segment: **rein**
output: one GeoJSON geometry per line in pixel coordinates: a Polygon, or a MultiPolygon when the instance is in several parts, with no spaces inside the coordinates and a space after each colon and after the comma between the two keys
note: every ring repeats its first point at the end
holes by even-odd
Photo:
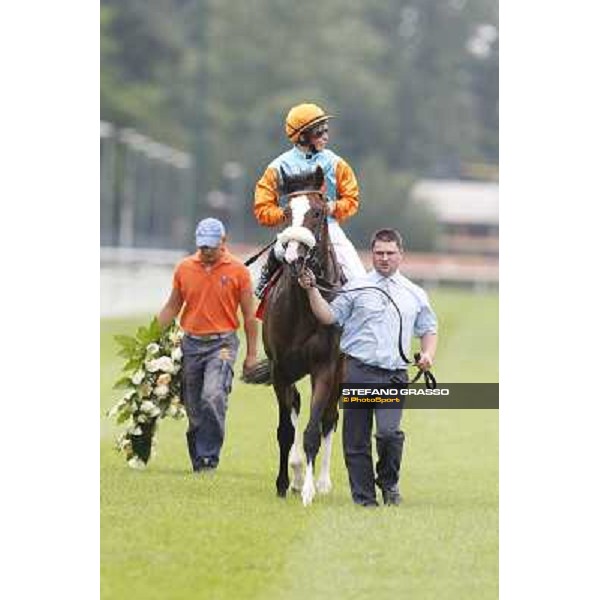
{"type": "Polygon", "coordinates": [[[275,244],[277,240],[276,239],[271,242],[262,248],[255,254],[253,255],[244,262],[244,266],[249,266],[255,262],[260,256],[275,244]]]}

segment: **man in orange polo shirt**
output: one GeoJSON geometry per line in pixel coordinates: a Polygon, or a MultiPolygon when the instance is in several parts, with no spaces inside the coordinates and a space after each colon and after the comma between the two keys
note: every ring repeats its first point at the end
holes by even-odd
{"type": "Polygon", "coordinates": [[[254,303],[250,271],[225,248],[225,229],[221,222],[211,217],[199,222],[196,231],[197,252],[181,261],[175,270],[171,295],[158,315],[159,324],[163,327],[169,326],[182,309],[180,323],[185,333],[182,342],[183,359],[182,382],[183,398],[189,422],[187,434],[188,449],[194,472],[217,468],[224,438],[227,401],[232,386],[234,365],[239,345],[236,332],[239,326],[238,309],[242,311],[247,344],[243,366],[244,372],[257,363],[257,324],[254,314],[254,303]]]}

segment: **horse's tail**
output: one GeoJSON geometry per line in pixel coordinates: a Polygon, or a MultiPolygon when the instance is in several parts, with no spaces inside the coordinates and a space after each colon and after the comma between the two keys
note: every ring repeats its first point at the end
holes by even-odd
{"type": "Polygon", "coordinates": [[[243,382],[251,384],[261,384],[270,385],[272,384],[271,369],[271,360],[265,359],[256,364],[254,367],[242,374],[241,379],[243,382]]]}

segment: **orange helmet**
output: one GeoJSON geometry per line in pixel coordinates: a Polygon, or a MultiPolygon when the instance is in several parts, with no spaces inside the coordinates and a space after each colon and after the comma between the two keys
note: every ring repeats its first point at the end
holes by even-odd
{"type": "Polygon", "coordinates": [[[315,104],[309,103],[303,103],[292,108],[288,113],[285,123],[285,129],[287,137],[294,143],[298,143],[301,133],[307,129],[332,117],[326,114],[322,108],[315,104]]]}

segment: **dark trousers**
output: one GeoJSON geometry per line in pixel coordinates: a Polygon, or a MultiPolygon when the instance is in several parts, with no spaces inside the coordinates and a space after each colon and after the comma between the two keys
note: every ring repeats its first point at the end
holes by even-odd
{"type": "Polygon", "coordinates": [[[187,434],[188,450],[194,471],[217,466],[225,433],[225,417],[227,408],[228,396],[231,390],[233,378],[233,368],[240,342],[234,332],[217,339],[206,341],[185,335],[182,342],[183,360],[182,395],[189,423],[187,434]]]}
{"type": "MultiPolygon", "coordinates": [[[[350,408],[345,407],[343,411],[343,438],[344,458],[348,473],[352,497],[355,503],[365,505],[376,503],[375,483],[383,489],[390,489],[398,484],[401,459],[404,440],[404,433],[399,430],[403,408],[389,405],[377,407],[362,405],[350,408]],[[376,467],[377,479],[373,467],[371,434],[374,415],[376,423],[376,441],[378,460],[376,467]]],[[[351,357],[346,357],[346,367],[345,384],[358,383],[389,387],[392,376],[397,376],[404,384],[409,380],[405,370],[392,371],[370,367],[351,357]]],[[[403,384],[394,384],[395,388],[403,384]]]]}

